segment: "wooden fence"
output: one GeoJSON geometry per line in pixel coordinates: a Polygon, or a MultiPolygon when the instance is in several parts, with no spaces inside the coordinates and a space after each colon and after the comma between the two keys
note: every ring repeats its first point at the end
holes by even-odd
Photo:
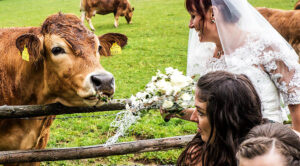
{"type": "Polygon", "coordinates": [[[106,111],[123,110],[125,109],[126,103],[131,104],[129,100],[122,99],[124,100],[113,100],[107,103],[100,106],[84,107],[67,107],[59,103],[57,103],[46,105],[38,105],[16,106],[8,106],[6,105],[0,106],[0,119],[17,118],[32,117],[43,116],[54,115],[69,114],[80,113],[101,112],[106,111]]]}
{"type": "Polygon", "coordinates": [[[146,140],[142,140],[133,142],[127,142],[123,143],[115,144],[108,146],[101,145],[71,148],[48,149],[40,150],[29,150],[25,151],[21,150],[11,151],[6,151],[0,152],[0,164],[7,163],[31,162],[46,161],[68,160],[75,159],[79,159],[99,157],[103,157],[115,155],[121,155],[133,153],[138,153],[156,151],[166,150],[170,149],[181,148],[185,146],[189,142],[190,142],[194,135],[189,135],[187,136],[182,136],[166,138],[146,140]]]}
{"type": "MultiPolygon", "coordinates": [[[[81,147],[67,148],[50,149],[36,150],[24,150],[4,151],[0,151],[0,164],[8,163],[31,162],[49,161],[66,160],[89,158],[100,157],[104,157],[114,155],[121,155],[133,153],[138,153],[156,151],[166,150],[184,147],[193,137],[193,135],[189,135],[187,136],[181,136],[166,138],[146,140],[141,140],[133,142],[126,142],[107,146],[101,145],[81,147]]],[[[131,104],[129,100],[113,100],[103,105],[91,107],[67,107],[62,105],[58,103],[46,105],[10,106],[0,106],[0,119],[17,118],[31,117],[53,115],[67,114],[80,113],[97,112],[119,110],[124,110],[127,103],[131,104]]]]}

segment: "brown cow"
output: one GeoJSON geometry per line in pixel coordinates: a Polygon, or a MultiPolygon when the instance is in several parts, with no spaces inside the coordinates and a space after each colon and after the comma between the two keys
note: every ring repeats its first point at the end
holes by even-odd
{"type": "MultiPolygon", "coordinates": [[[[101,93],[110,96],[114,94],[114,79],[112,74],[104,70],[99,61],[100,56],[98,51],[101,47],[98,37],[85,27],[79,18],[71,14],[63,14],[59,13],[48,17],[41,27],[14,28],[0,29],[0,105],[23,105],[46,104],[59,102],[67,106],[92,106],[100,103],[96,95],[101,93]],[[21,52],[27,48],[29,55],[29,61],[22,60],[21,52]]],[[[45,148],[49,137],[49,129],[52,122],[52,116],[38,117],[44,120],[24,119],[0,119],[0,151],[6,150],[27,149],[40,149],[45,148]]],[[[34,165],[39,163],[29,163],[29,165],[34,165]]]]}
{"type": "Polygon", "coordinates": [[[83,23],[85,19],[88,21],[90,27],[93,31],[95,30],[92,24],[91,19],[96,13],[101,15],[105,15],[110,13],[114,13],[114,19],[115,17],[114,25],[117,29],[118,25],[118,22],[119,16],[125,16],[126,19],[128,24],[132,23],[131,22],[132,17],[134,9],[130,4],[129,0],[81,0],[80,7],[80,11],[82,12],[81,19],[83,23]]]}
{"type": "Polygon", "coordinates": [[[102,48],[100,51],[100,55],[109,56],[111,55],[110,49],[113,44],[114,43],[116,42],[121,48],[125,46],[127,43],[127,36],[124,35],[119,33],[108,33],[99,37],[99,40],[101,44],[102,48]]]}
{"type": "Polygon", "coordinates": [[[300,57],[300,10],[285,10],[275,9],[260,7],[256,9],[271,23],[271,24],[290,44],[295,50],[300,57]]]}
{"type": "Polygon", "coordinates": [[[295,5],[294,8],[295,10],[299,10],[300,8],[300,0],[298,0],[295,5]]]}

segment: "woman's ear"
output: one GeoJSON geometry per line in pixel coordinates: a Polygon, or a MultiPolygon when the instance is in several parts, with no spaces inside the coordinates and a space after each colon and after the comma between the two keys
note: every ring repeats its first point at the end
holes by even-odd
{"type": "Polygon", "coordinates": [[[215,16],[217,16],[219,12],[217,7],[215,6],[211,6],[209,10],[211,11],[211,17],[215,18],[215,16]]]}
{"type": "Polygon", "coordinates": [[[211,18],[214,18],[214,14],[213,7],[210,7],[209,10],[209,14],[211,18]]]}

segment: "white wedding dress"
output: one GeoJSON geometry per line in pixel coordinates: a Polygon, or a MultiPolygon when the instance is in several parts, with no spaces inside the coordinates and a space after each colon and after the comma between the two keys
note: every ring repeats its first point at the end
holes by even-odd
{"type": "Polygon", "coordinates": [[[285,120],[288,120],[287,116],[288,110],[286,106],[290,104],[300,104],[300,68],[298,62],[298,58],[294,52],[289,50],[285,52],[286,48],[281,48],[283,43],[277,43],[267,36],[265,37],[257,36],[253,34],[247,36],[246,42],[240,47],[234,50],[232,53],[223,55],[220,59],[214,58],[213,55],[215,46],[211,43],[201,43],[193,38],[198,38],[197,32],[193,29],[190,30],[188,53],[187,75],[191,76],[197,74],[202,75],[210,71],[223,70],[237,74],[245,74],[250,79],[258,93],[262,103],[262,109],[263,117],[281,123],[285,120]],[[276,50],[269,48],[279,48],[276,50]]]}

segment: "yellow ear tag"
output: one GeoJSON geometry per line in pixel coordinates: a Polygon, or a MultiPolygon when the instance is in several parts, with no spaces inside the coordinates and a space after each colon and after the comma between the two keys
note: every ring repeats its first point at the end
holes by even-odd
{"type": "Polygon", "coordinates": [[[25,44],[24,49],[22,52],[22,59],[26,61],[29,61],[29,55],[28,50],[26,46],[25,44]]]}
{"type": "Polygon", "coordinates": [[[122,54],[122,51],[120,46],[115,42],[116,43],[113,43],[112,47],[110,49],[112,55],[117,55],[122,54]]]}

